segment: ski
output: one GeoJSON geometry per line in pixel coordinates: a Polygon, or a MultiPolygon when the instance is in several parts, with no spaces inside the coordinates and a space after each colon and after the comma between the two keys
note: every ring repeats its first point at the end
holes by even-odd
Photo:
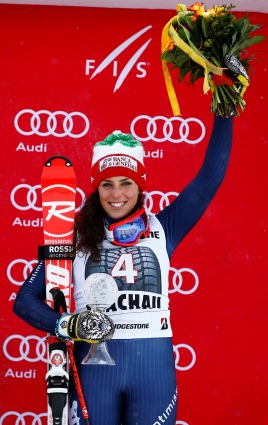
{"type": "MultiPolygon", "coordinates": [[[[70,370],[72,373],[81,409],[85,425],[90,425],[88,412],[81,383],[73,352],[73,341],[65,341],[69,359],[70,370]]],[[[54,302],[54,309],[59,312],[62,313],[66,312],[67,310],[65,299],[63,292],[57,288],[54,288],[50,291],[52,295],[54,302]]]]}
{"type": "MultiPolygon", "coordinates": [[[[55,156],[48,159],[44,164],[41,181],[43,217],[43,226],[44,246],[40,247],[39,258],[42,257],[45,262],[46,288],[46,301],[49,306],[57,311],[58,307],[54,305],[53,290],[59,290],[64,294],[65,304],[65,310],[69,313],[71,302],[72,266],[72,261],[75,255],[73,228],[74,226],[75,209],[76,179],[75,174],[72,164],[67,158],[60,156],[55,156]]],[[[69,368],[68,351],[65,342],[58,340],[54,335],[48,335],[47,341],[48,349],[48,371],[46,375],[47,386],[48,418],[48,425],[68,425],[68,402],[69,368]]]]}

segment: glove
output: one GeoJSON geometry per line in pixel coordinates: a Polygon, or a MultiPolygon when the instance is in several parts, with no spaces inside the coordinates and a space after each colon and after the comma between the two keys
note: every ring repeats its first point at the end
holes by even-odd
{"type": "Polygon", "coordinates": [[[226,67],[222,76],[214,74],[210,74],[210,78],[209,82],[211,86],[212,92],[214,87],[214,86],[223,85],[236,85],[241,96],[243,96],[250,82],[249,77],[245,69],[241,63],[235,56],[225,55],[224,60],[224,66],[226,67]]]}
{"type": "Polygon", "coordinates": [[[225,55],[224,59],[224,63],[227,68],[228,69],[224,71],[231,79],[235,81],[237,80],[241,83],[239,86],[239,91],[241,95],[242,96],[243,96],[250,82],[249,77],[245,69],[242,65],[241,63],[235,56],[225,55]]]}
{"type": "Polygon", "coordinates": [[[239,116],[239,108],[243,111],[246,103],[243,98],[244,93],[249,85],[249,78],[247,73],[241,63],[236,57],[229,55],[225,55],[223,62],[224,70],[223,74],[221,76],[216,74],[209,74],[209,82],[213,96],[212,95],[211,111],[216,115],[222,116],[224,118],[229,118],[235,116],[239,116]],[[224,87],[217,89],[217,86],[226,86],[224,87]],[[227,86],[233,87],[228,88],[227,86]]]}
{"type": "Polygon", "coordinates": [[[56,325],[55,331],[56,335],[59,339],[67,340],[71,339],[75,341],[84,341],[90,343],[97,343],[105,341],[111,339],[114,333],[114,324],[112,320],[108,316],[101,312],[97,310],[91,310],[76,314],[71,314],[65,313],[57,320],[56,325]]]}

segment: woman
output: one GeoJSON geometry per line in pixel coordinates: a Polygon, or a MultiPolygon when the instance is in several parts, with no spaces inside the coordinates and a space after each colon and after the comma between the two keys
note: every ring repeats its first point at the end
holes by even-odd
{"type": "MultiPolygon", "coordinates": [[[[155,425],[159,424],[174,425],[176,421],[177,394],[168,298],[168,283],[169,261],[177,246],[200,218],[213,198],[224,177],[230,155],[232,136],[232,118],[226,119],[215,117],[213,129],[204,162],[198,174],[173,202],[156,215],[145,212],[143,205],[143,193],[146,177],[143,159],[143,146],[130,135],[115,131],[103,141],[94,146],[92,164],[92,181],[93,193],[87,198],[81,211],[76,218],[76,230],[78,237],[77,254],[73,264],[74,292],[76,307],[76,316],[87,308],[82,293],[82,287],[86,278],[93,273],[107,273],[115,279],[119,290],[118,300],[105,313],[113,320],[115,329],[113,338],[107,342],[109,351],[115,362],[116,366],[83,365],[82,361],[90,348],[86,341],[75,343],[75,355],[92,425],[155,425]]],[[[66,319],[53,311],[43,302],[45,295],[44,267],[41,267],[35,278],[34,286],[27,278],[17,297],[14,308],[14,312],[36,328],[52,333],[56,330],[57,335],[69,338],[68,328],[61,326],[66,319]]],[[[72,423],[77,424],[82,416],[74,387],[70,390],[72,423]]]]}

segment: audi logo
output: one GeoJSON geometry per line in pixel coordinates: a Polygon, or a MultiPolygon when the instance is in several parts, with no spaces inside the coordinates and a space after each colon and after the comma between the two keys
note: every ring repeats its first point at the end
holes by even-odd
{"type": "Polygon", "coordinates": [[[88,132],[90,125],[89,121],[86,115],[80,112],[75,112],[67,113],[63,111],[49,112],[51,111],[45,110],[35,111],[31,109],[24,109],[15,115],[14,123],[16,130],[21,134],[26,136],[37,135],[43,137],[52,135],[59,138],[67,136],[74,138],[81,138],[88,132]]]}
{"type": "Polygon", "coordinates": [[[37,260],[25,261],[27,260],[21,259],[16,259],[11,262],[8,266],[7,271],[7,276],[10,282],[15,285],[20,286],[21,286],[33,269],[37,263],[37,260]],[[22,280],[17,280],[14,276],[14,274],[18,274],[19,271],[20,273],[20,278],[22,278],[22,280]],[[20,269],[22,264],[23,268],[22,269],[22,274],[20,269]]]}
{"type": "Polygon", "coordinates": [[[47,422],[47,413],[36,414],[32,412],[29,412],[19,413],[15,411],[9,411],[0,416],[0,425],[10,424],[11,423],[9,419],[14,416],[15,423],[13,420],[12,423],[14,425],[45,425],[47,422]],[[42,418],[46,418],[43,421],[42,418]],[[30,420],[31,422],[28,421],[30,420]]]}
{"type": "Polygon", "coordinates": [[[139,115],[131,123],[130,129],[132,136],[142,142],[152,140],[156,142],[163,142],[167,141],[175,143],[185,142],[189,144],[196,144],[203,140],[206,132],[205,126],[201,120],[193,117],[185,119],[181,117],[173,117],[169,118],[162,116],[151,117],[147,115],[139,115]]]}
{"type": "Polygon", "coordinates": [[[199,284],[199,280],[198,276],[195,271],[189,268],[182,268],[178,269],[178,270],[172,267],[170,267],[170,276],[172,273],[172,279],[169,280],[171,281],[173,288],[168,290],[169,294],[177,292],[184,295],[189,295],[196,291],[196,288],[197,290],[199,284]],[[193,286],[189,289],[182,289],[183,281],[183,273],[187,273],[194,277],[194,282],[193,286]]]}
{"type": "MultiPolygon", "coordinates": [[[[41,200],[41,185],[36,185],[32,186],[28,184],[23,183],[18,185],[14,187],[11,193],[10,198],[12,204],[16,209],[24,211],[32,209],[36,211],[42,211],[41,200]]],[[[77,188],[77,192],[81,195],[82,200],[80,205],[76,208],[76,212],[80,210],[85,196],[84,192],[79,188],[77,188]]]]}
{"type": "MultiPolygon", "coordinates": [[[[10,196],[11,202],[14,207],[19,210],[27,210],[32,209],[36,211],[42,211],[42,205],[38,206],[36,205],[37,203],[38,191],[42,189],[40,185],[36,185],[32,186],[28,184],[18,184],[12,191],[10,196]],[[26,189],[26,205],[21,205],[16,202],[15,197],[15,196],[20,189],[26,189]]],[[[41,203],[41,198],[40,200],[40,205],[41,203]]]]}
{"type": "Polygon", "coordinates": [[[178,344],[172,347],[175,354],[175,367],[177,370],[184,371],[191,369],[194,365],[196,361],[196,354],[193,348],[190,346],[186,344],[178,344]],[[180,360],[183,360],[183,365],[181,364],[180,366],[180,360]],[[189,356],[190,354],[190,358],[189,360],[189,356]]]}
{"type": "Polygon", "coordinates": [[[155,191],[148,192],[144,192],[145,196],[144,200],[145,206],[148,212],[152,211],[154,208],[156,206],[158,207],[154,209],[161,210],[165,207],[169,205],[179,194],[178,192],[170,192],[164,193],[160,191],[155,190],[155,191]],[[157,206],[157,202],[158,202],[158,206],[157,206]]]}
{"type": "Polygon", "coordinates": [[[3,351],[5,356],[10,360],[16,362],[24,360],[30,362],[30,363],[40,361],[47,363],[47,352],[46,337],[41,338],[41,337],[35,335],[31,335],[24,337],[18,334],[15,334],[8,337],[5,341],[3,345],[3,351]]]}

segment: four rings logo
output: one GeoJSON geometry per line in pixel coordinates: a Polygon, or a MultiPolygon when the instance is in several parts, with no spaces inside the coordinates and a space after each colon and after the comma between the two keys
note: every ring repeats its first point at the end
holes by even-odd
{"type": "MultiPolygon", "coordinates": [[[[172,275],[171,281],[173,288],[168,290],[169,294],[177,292],[184,295],[189,295],[196,291],[198,287],[199,283],[199,278],[196,272],[189,268],[182,268],[178,269],[178,270],[172,267],[170,267],[170,278],[172,275]],[[185,289],[182,289],[182,285],[186,286],[187,284],[188,279],[187,279],[183,279],[183,275],[184,277],[186,272],[189,275],[194,278],[194,284],[192,284],[192,279],[191,280],[191,284],[189,289],[183,288],[185,289]]],[[[187,278],[189,278],[189,276],[187,276],[187,278]]]]}
{"type": "Polygon", "coordinates": [[[27,261],[21,258],[22,259],[17,259],[12,261],[8,266],[7,271],[7,276],[10,282],[15,285],[20,286],[21,286],[36,265],[37,264],[37,260],[35,260],[27,261]]]}
{"type": "Polygon", "coordinates": [[[47,363],[47,354],[46,337],[41,338],[41,337],[35,335],[31,335],[24,337],[18,334],[14,334],[9,336],[4,342],[3,347],[3,351],[6,358],[12,361],[17,362],[24,360],[31,363],[35,362],[40,361],[47,363]]]}
{"type": "MultiPolygon", "coordinates": [[[[41,185],[36,185],[32,186],[28,184],[20,184],[15,186],[11,192],[10,199],[12,204],[15,208],[19,210],[24,211],[32,209],[36,211],[42,211],[41,198],[41,185]]],[[[77,193],[79,193],[81,197],[81,204],[76,208],[76,212],[80,210],[85,196],[84,192],[79,188],[77,188],[77,193]]]]}
{"type": "Polygon", "coordinates": [[[163,116],[159,116],[151,117],[147,115],[140,115],[133,120],[130,129],[132,136],[142,142],[152,140],[156,142],[162,142],[167,141],[175,143],[185,142],[189,144],[196,144],[203,140],[206,130],[202,121],[196,118],[189,118],[185,119],[181,117],[175,117],[167,118],[163,116]]]}
{"type": "Polygon", "coordinates": [[[138,49],[128,61],[123,68],[118,76],[118,61],[115,59],[130,46],[133,42],[139,38],[150,29],[152,28],[152,26],[148,26],[133,35],[122,43],[116,48],[101,62],[99,66],[95,70],[95,60],[90,59],[86,60],[86,65],[85,74],[90,75],[91,70],[94,70],[90,78],[91,80],[97,75],[101,73],[108,65],[112,64],[112,68],[113,76],[117,78],[116,83],[114,87],[114,93],[119,89],[134,66],[136,65],[137,72],[136,75],[137,78],[144,78],[146,75],[146,70],[143,68],[146,66],[146,62],[138,62],[140,57],[147,47],[151,41],[151,39],[148,40],[140,47],[138,49]]]}
{"type": "Polygon", "coordinates": [[[45,425],[47,422],[47,413],[36,414],[32,412],[29,412],[19,413],[15,411],[9,411],[0,416],[0,424],[3,425],[7,425],[11,424],[16,425],[45,425]]]}
{"type": "Polygon", "coordinates": [[[16,130],[21,134],[26,136],[37,135],[43,137],[52,135],[59,138],[62,137],[69,136],[73,138],[81,138],[88,132],[90,124],[86,115],[80,112],[75,112],[67,113],[63,111],[49,112],[51,111],[45,110],[35,111],[31,109],[24,109],[15,116],[14,123],[16,130]]]}
{"type": "Polygon", "coordinates": [[[178,344],[172,347],[175,354],[175,366],[177,370],[184,371],[191,369],[194,365],[196,361],[196,354],[193,348],[187,344],[178,344]]]}
{"type": "Polygon", "coordinates": [[[144,201],[147,212],[150,212],[154,210],[158,211],[169,205],[179,194],[178,192],[170,192],[164,193],[160,191],[155,190],[155,191],[148,192],[144,191],[145,197],[144,201]]]}

